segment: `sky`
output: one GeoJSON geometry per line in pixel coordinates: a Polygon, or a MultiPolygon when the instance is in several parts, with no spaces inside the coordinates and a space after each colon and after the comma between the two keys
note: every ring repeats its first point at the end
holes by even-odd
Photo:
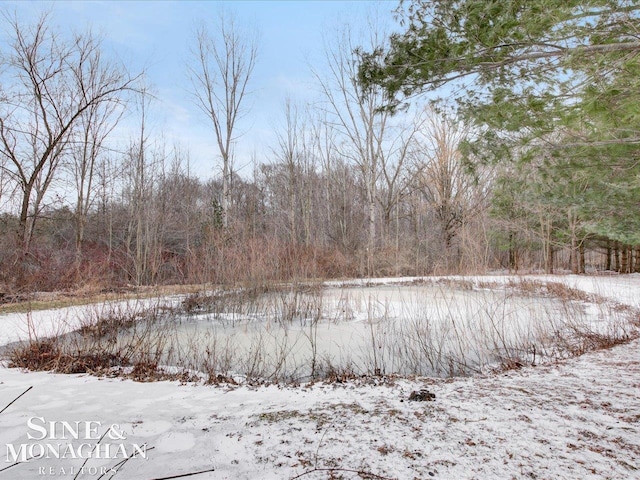
{"type": "MultiPolygon", "coordinates": [[[[156,96],[150,117],[151,130],[167,143],[189,151],[192,174],[204,179],[219,174],[218,153],[210,122],[197,108],[189,91],[191,84],[187,73],[195,30],[200,21],[213,26],[221,8],[236,15],[240,29],[259,31],[258,59],[250,86],[251,95],[246,99],[248,112],[238,126],[242,135],[238,142],[235,167],[243,174],[250,174],[253,159],[266,161],[275,142],[275,129],[284,122],[284,101],[288,96],[295,102],[314,102],[317,98],[317,88],[310,65],[322,75],[323,41],[346,22],[355,29],[365,28],[369,16],[374,12],[391,24],[397,1],[298,1],[107,1],[3,2],[3,8],[11,13],[15,11],[21,21],[32,22],[44,12],[50,11],[51,24],[62,32],[90,30],[103,37],[104,47],[110,55],[115,55],[134,72],[145,70],[148,82],[156,96]]],[[[136,125],[135,116],[129,115],[115,133],[122,144],[136,125]]]]}

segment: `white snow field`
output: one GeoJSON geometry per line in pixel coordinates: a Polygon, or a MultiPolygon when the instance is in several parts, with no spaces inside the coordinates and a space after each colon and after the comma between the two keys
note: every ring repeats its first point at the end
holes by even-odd
{"type": "MultiPolygon", "coordinates": [[[[74,478],[83,479],[158,479],[181,478],[206,479],[415,479],[509,479],[516,478],[561,479],[640,479],[640,341],[636,341],[551,364],[465,378],[441,379],[423,377],[350,380],[343,383],[318,383],[292,387],[211,386],[173,382],[140,383],[116,378],[26,372],[0,367],[0,479],[74,478]],[[409,401],[411,394],[425,388],[436,397],[430,401],[409,401]]],[[[640,307],[640,276],[533,276],[534,280],[558,282],[633,307],[640,307]]],[[[0,315],[0,343],[7,343],[35,332],[40,336],[74,328],[72,313],[33,312],[27,321],[26,315],[0,315]]],[[[513,276],[465,277],[475,283],[508,282],[513,276]]],[[[374,282],[383,285],[399,280],[379,279],[374,282]]]]}

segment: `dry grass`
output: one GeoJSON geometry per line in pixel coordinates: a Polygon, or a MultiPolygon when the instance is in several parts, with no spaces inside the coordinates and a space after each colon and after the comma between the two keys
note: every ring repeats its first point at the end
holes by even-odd
{"type": "Polygon", "coordinates": [[[120,288],[115,291],[104,291],[103,289],[89,290],[84,289],[68,291],[23,294],[7,297],[4,303],[0,301],[0,314],[19,313],[87,305],[111,301],[153,298],[170,295],[189,294],[195,294],[202,291],[207,285],[164,285],[166,286],[127,287],[120,288]]]}
{"type": "Polygon", "coordinates": [[[17,346],[11,349],[8,354],[8,367],[13,368],[23,368],[34,371],[52,371],[58,373],[74,374],[87,372],[100,374],[110,371],[113,367],[127,365],[129,361],[118,354],[101,351],[92,353],[86,352],[67,352],[58,337],[39,340],[34,340],[17,346]]]}
{"type": "Polygon", "coordinates": [[[123,376],[140,381],[167,379],[186,381],[201,379],[208,383],[235,383],[240,376],[244,382],[255,384],[326,380],[339,383],[362,377],[383,378],[397,374],[455,376],[513,369],[606,348],[638,338],[640,330],[640,313],[632,308],[611,303],[596,295],[587,294],[558,283],[521,282],[508,285],[503,300],[470,291],[475,287],[468,282],[452,281],[434,288],[461,290],[476,312],[484,312],[486,320],[462,318],[466,309],[457,310],[452,303],[437,312],[405,307],[405,316],[400,320],[393,318],[382,303],[369,313],[367,342],[362,351],[343,351],[337,358],[318,348],[317,329],[321,321],[345,321],[323,311],[322,290],[316,285],[281,285],[205,293],[201,291],[187,295],[179,306],[167,309],[159,306],[112,309],[104,313],[92,312],[75,332],[44,339],[33,338],[11,348],[7,355],[10,366],[63,373],[86,373],[123,376]],[[518,330],[505,315],[511,307],[507,302],[514,296],[544,296],[556,300],[556,311],[541,310],[534,326],[518,330]],[[221,331],[194,331],[186,341],[178,325],[204,313],[221,325],[221,331]],[[584,303],[596,305],[605,321],[595,325],[582,312],[584,303]],[[233,333],[236,322],[253,332],[250,343],[240,345],[233,333]],[[308,354],[293,357],[292,352],[302,344],[308,346],[308,354]]]}

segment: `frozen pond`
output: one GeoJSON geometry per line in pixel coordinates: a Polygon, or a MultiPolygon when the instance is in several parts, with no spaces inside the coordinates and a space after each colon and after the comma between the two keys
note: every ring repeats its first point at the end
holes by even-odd
{"type": "Polygon", "coordinates": [[[98,355],[126,360],[126,364],[165,365],[203,373],[209,377],[236,377],[274,381],[305,381],[310,379],[368,374],[466,375],[500,365],[529,364],[540,361],[542,357],[565,355],[566,349],[581,348],[572,344],[575,334],[609,334],[623,324],[624,312],[617,311],[612,302],[562,299],[538,291],[495,284],[484,288],[478,283],[456,281],[440,284],[407,284],[403,285],[286,287],[265,292],[231,291],[84,307],[78,307],[40,318],[28,316],[29,326],[24,330],[41,329],[49,323],[61,333],[84,328],[63,336],[64,350],[74,356],[98,355]]]}
{"type": "Polygon", "coordinates": [[[173,346],[164,362],[212,372],[237,373],[251,377],[302,381],[312,377],[329,375],[390,374],[452,375],[469,374],[501,361],[535,361],[555,348],[554,338],[559,332],[574,328],[601,328],[610,312],[582,303],[537,296],[522,296],[507,290],[484,290],[422,285],[418,286],[384,286],[349,288],[327,288],[309,292],[291,292],[269,293],[251,298],[217,300],[193,313],[174,316],[162,322],[163,340],[173,346]]]}

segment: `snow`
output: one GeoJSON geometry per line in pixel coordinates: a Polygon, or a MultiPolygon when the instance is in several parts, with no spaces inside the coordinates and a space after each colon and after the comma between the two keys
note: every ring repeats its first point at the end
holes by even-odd
{"type": "Polygon", "coordinates": [[[179,301],[180,297],[174,296],[161,299],[137,299],[110,301],[99,304],[93,304],[46,310],[41,310],[22,313],[0,314],[0,346],[17,341],[40,338],[66,333],[77,329],[91,322],[104,312],[124,311],[129,312],[138,312],[153,306],[171,306],[179,301]]]}
{"type": "Polygon", "coordinates": [[[375,285],[386,284],[409,284],[417,282],[460,281],[467,281],[475,284],[482,283],[492,283],[501,284],[516,283],[524,281],[534,281],[542,283],[551,282],[558,282],[570,287],[592,294],[597,294],[624,304],[640,308],[640,274],[619,275],[612,273],[604,275],[498,275],[446,276],[418,277],[397,277],[361,279],[346,281],[336,281],[326,282],[326,285],[337,286],[359,286],[369,284],[375,285]]]}
{"type": "MultiPolygon", "coordinates": [[[[80,478],[100,478],[100,467],[108,472],[103,478],[151,480],[207,470],[191,479],[287,479],[318,469],[300,478],[375,478],[424,479],[494,478],[625,479],[640,478],[640,340],[546,366],[531,367],[499,374],[449,380],[421,378],[374,380],[353,380],[340,384],[318,384],[293,387],[208,386],[170,382],[143,383],[84,375],[61,375],[0,368],[0,411],[29,387],[33,387],[0,414],[0,479],[73,478],[85,461],[81,458],[39,458],[7,468],[8,446],[69,442],[58,438],[40,441],[28,438],[27,420],[37,416],[53,422],[99,422],[101,434],[114,424],[125,439],[103,440],[102,444],[147,445],[146,458],[130,458],[115,475],[110,469],[123,458],[90,458],[80,478]],[[437,396],[432,402],[407,401],[411,392],[425,388],[437,396]]],[[[561,276],[527,278],[558,282],[637,307],[640,296],[640,276],[601,277],[561,276]]],[[[62,312],[33,312],[31,320],[39,332],[72,327],[72,316],[62,312]]],[[[0,337],[5,343],[25,334],[19,331],[25,316],[7,315],[0,317],[0,337]]],[[[464,277],[475,282],[509,282],[510,276],[464,277]]]]}
{"type": "MultiPolygon", "coordinates": [[[[172,343],[186,349],[225,345],[230,341],[235,357],[229,366],[232,371],[241,371],[259,345],[265,353],[261,358],[271,365],[279,365],[278,373],[282,378],[309,379],[313,355],[320,364],[329,360],[334,368],[348,368],[359,374],[375,371],[427,375],[449,372],[452,364],[446,359],[454,357],[471,371],[496,362],[496,345],[536,345],[540,353],[546,344],[537,338],[545,336],[552,324],[559,330],[569,318],[587,322],[582,305],[569,306],[551,298],[516,296],[505,290],[451,288],[445,285],[404,285],[393,284],[351,288],[326,287],[321,295],[289,294],[292,298],[283,300],[280,295],[262,301],[270,304],[250,313],[214,314],[202,313],[171,324],[172,330],[164,334],[172,343]],[[437,345],[439,354],[427,358],[426,350],[437,345]],[[279,363],[278,354],[285,351],[287,356],[286,364],[279,363]],[[281,313],[283,309],[288,312],[285,322],[281,313]]],[[[600,309],[593,308],[588,320],[596,329],[602,321],[600,309]]]]}

